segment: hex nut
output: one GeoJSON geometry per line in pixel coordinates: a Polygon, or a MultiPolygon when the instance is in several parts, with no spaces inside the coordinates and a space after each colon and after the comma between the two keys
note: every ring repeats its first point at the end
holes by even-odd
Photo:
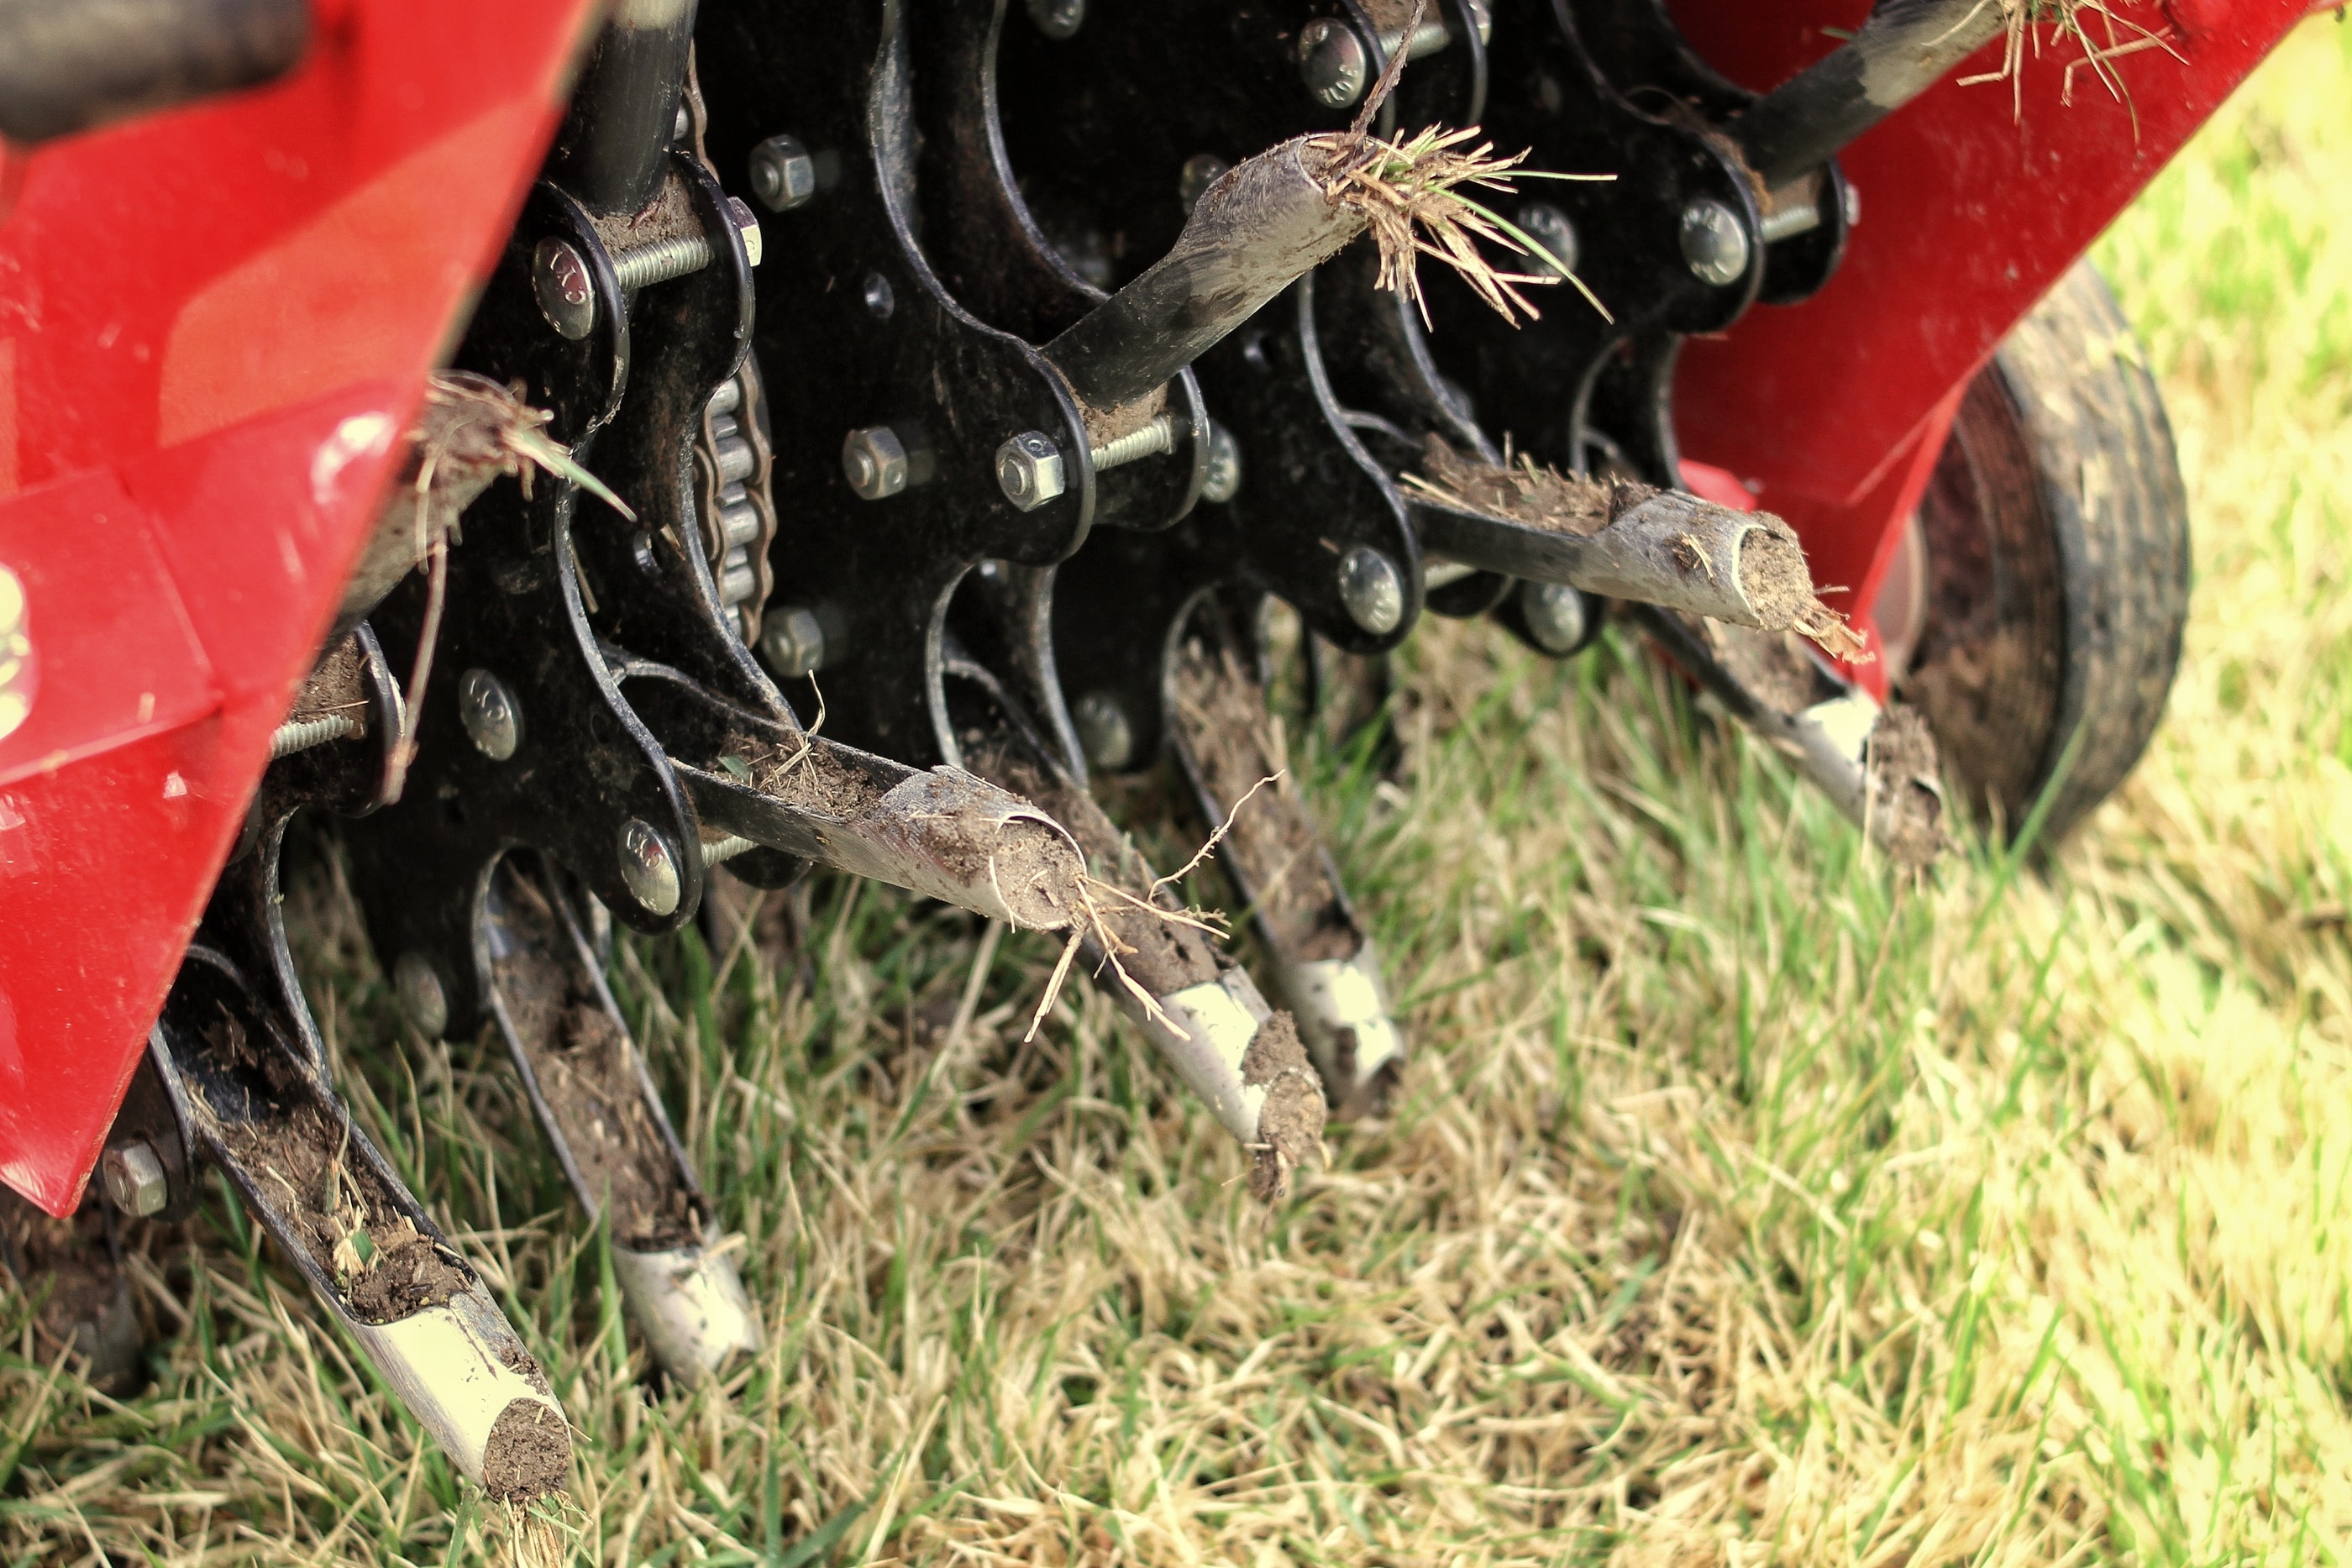
{"type": "Polygon", "coordinates": [[[1679,227],[1680,249],[1693,275],[1717,287],[1738,282],[1748,271],[1753,247],[1745,225],[1727,205],[1711,198],[1703,198],[1690,204],[1682,213],[1679,227]]]}
{"type": "Polygon", "coordinates": [[[1343,21],[1324,16],[1308,22],[1299,34],[1298,55],[1302,79],[1316,101],[1335,110],[1351,106],[1360,99],[1370,80],[1370,53],[1352,27],[1343,21]]]}
{"type": "Polygon", "coordinates": [[[771,670],[782,678],[802,678],[824,666],[827,642],[820,618],[805,607],[786,605],[769,610],[762,621],[760,648],[771,670]]]}
{"type": "Polygon", "coordinates": [[[559,335],[571,341],[585,338],[594,326],[597,297],[593,271],[576,248],[565,241],[550,235],[540,240],[533,252],[532,281],[535,298],[545,319],[559,335]]]}
{"type": "Polygon", "coordinates": [[[650,824],[634,817],[625,823],[617,837],[618,860],[623,878],[632,896],[647,912],[659,917],[677,910],[682,892],[677,859],[662,834],[650,824]]]}
{"type": "Polygon", "coordinates": [[[1394,631],[1402,620],[1404,602],[1402,580],[1395,564],[1382,552],[1360,545],[1349,550],[1340,563],[1338,576],[1341,600],[1350,618],[1363,632],[1382,637],[1394,631]]]}
{"type": "Polygon", "coordinates": [[[514,756],[520,745],[521,724],[520,707],[504,683],[486,669],[469,668],[459,677],[458,696],[461,723],[477,749],[494,761],[507,761],[514,756]]]}
{"type": "Polygon", "coordinates": [[[1066,486],[1064,461],[1056,444],[1042,432],[1030,430],[1009,439],[998,448],[995,459],[997,478],[1005,498],[1021,511],[1032,511],[1064,494],[1066,486]]]}
{"type": "Polygon", "coordinates": [[[159,1214],[169,1205],[169,1184],[162,1161],[151,1145],[141,1140],[108,1148],[100,1164],[107,1196],[119,1210],[131,1216],[144,1218],[159,1214]]]}
{"type": "Polygon", "coordinates": [[[1571,221],[1561,208],[1545,201],[1522,203],[1516,215],[1517,225],[1546,250],[1558,264],[1557,268],[1540,258],[1531,258],[1531,268],[1540,274],[1564,277],[1573,271],[1578,262],[1578,241],[1571,221]]]}
{"type": "Polygon", "coordinates": [[[845,440],[843,451],[844,475],[854,493],[866,501],[880,500],[902,493],[908,486],[910,468],[907,449],[897,434],[887,425],[852,430],[845,440]]]}
{"type": "Polygon", "coordinates": [[[1079,31],[1086,16],[1086,0],[1028,0],[1027,9],[1033,23],[1045,37],[1058,41],[1069,39],[1079,31]]]}
{"type": "Polygon", "coordinates": [[[445,989],[434,965],[423,954],[412,951],[402,955],[394,965],[393,979],[395,997],[402,1012],[426,1040],[441,1039],[448,1025],[448,1009],[445,989]]]}
{"type": "Polygon", "coordinates": [[[754,197],[772,212],[782,213],[805,204],[817,193],[816,162],[803,143],[787,133],[767,138],[753,148],[749,159],[749,176],[754,197]]]}

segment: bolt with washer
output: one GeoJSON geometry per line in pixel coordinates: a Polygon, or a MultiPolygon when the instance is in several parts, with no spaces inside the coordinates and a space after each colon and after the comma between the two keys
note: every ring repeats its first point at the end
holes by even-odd
{"type": "Polygon", "coordinates": [[[1578,242],[1571,222],[1564,211],[1549,202],[1529,202],[1522,204],[1517,214],[1517,226],[1549,253],[1552,262],[1532,257],[1534,269],[1544,275],[1565,277],[1575,269],[1578,258],[1578,242]]]}
{"type": "Polygon", "coordinates": [[[1041,431],[1028,431],[1009,439],[999,447],[995,458],[996,475],[1004,497],[1021,511],[1032,511],[1064,494],[1066,487],[1064,460],[1056,444],[1041,431]]]}
{"type": "Polygon", "coordinates": [[[481,753],[494,761],[509,760],[519,747],[521,727],[520,706],[504,683],[486,669],[469,668],[459,678],[458,697],[461,720],[467,736],[481,753]]]}
{"type": "Polygon", "coordinates": [[[1402,621],[1404,608],[1403,584],[1396,565],[1383,553],[1361,545],[1349,550],[1339,564],[1338,583],[1342,601],[1351,620],[1365,632],[1382,637],[1395,630],[1402,621]]]}
{"type": "Polygon", "coordinates": [[[1297,54],[1302,79],[1314,99],[1325,107],[1336,110],[1353,106],[1361,97],[1370,79],[1370,54],[1352,27],[1343,21],[1328,17],[1312,20],[1300,32],[1297,54]]]}
{"type": "Polygon", "coordinates": [[[163,1163],[152,1146],[142,1140],[107,1149],[100,1165],[107,1196],[118,1209],[128,1215],[143,1218],[162,1213],[170,1201],[169,1183],[163,1163]]]}
{"type": "Polygon", "coordinates": [[[768,137],[752,149],[749,161],[749,175],[754,197],[772,212],[781,213],[798,207],[812,199],[817,192],[817,172],[814,158],[799,140],[787,133],[768,137]]]}
{"type": "Polygon", "coordinates": [[[550,235],[539,241],[533,252],[532,281],[536,300],[549,324],[565,340],[576,340],[586,337],[595,324],[596,291],[593,272],[578,250],[567,242],[550,235]]]}
{"type": "Polygon", "coordinates": [[[1712,286],[1724,287],[1738,281],[1748,269],[1752,248],[1747,228],[1738,214],[1721,202],[1704,197],[1690,204],[1682,214],[1679,225],[1680,248],[1692,274],[1712,286]]]}
{"type": "Polygon", "coordinates": [[[822,622],[814,612],[805,607],[786,605],[769,610],[762,620],[760,648],[771,669],[782,678],[802,678],[822,668],[826,661],[827,641],[822,622]]]}
{"type": "Polygon", "coordinates": [[[677,909],[681,895],[681,883],[677,857],[661,833],[650,824],[634,817],[625,823],[617,838],[619,867],[630,894],[644,909],[656,916],[667,915],[677,909]]]}
{"type": "Polygon", "coordinates": [[[439,1039],[447,1029],[448,1010],[445,988],[432,962],[419,952],[403,953],[394,967],[394,990],[401,1011],[426,1040],[439,1039]]]}
{"type": "Polygon", "coordinates": [[[1588,598],[1582,591],[1568,584],[1527,581],[1520,588],[1520,610],[1529,635],[1543,651],[1553,655],[1566,655],[1584,647],[1593,628],[1593,616],[1588,598]]]}
{"type": "Polygon", "coordinates": [[[908,488],[910,464],[906,446],[895,431],[886,425],[851,430],[843,447],[843,472],[854,493],[862,499],[875,501],[896,496],[908,488]]]}
{"type": "Polygon", "coordinates": [[[1228,428],[1212,422],[1207,461],[1202,485],[1201,498],[1213,504],[1228,503],[1238,491],[1243,476],[1242,458],[1237,443],[1228,428]]]}

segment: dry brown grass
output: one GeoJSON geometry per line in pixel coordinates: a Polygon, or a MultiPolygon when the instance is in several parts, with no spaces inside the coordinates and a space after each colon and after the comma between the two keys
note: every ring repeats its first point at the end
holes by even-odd
{"type": "MultiPolygon", "coordinates": [[[[1414,644],[1397,785],[1302,741],[1290,747],[1377,928],[1420,1052],[1393,1119],[1334,1135],[1335,1166],[1271,1213],[1243,1194],[1244,1155],[1144,1058],[1104,997],[1074,987],[1034,1043],[1018,1042],[1055,946],[864,887],[820,890],[813,995],[744,960],[715,988],[698,948],[627,948],[618,978],[768,1314],[769,1350],[723,1392],[649,1399],[594,1237],[583,1234],[495,1055],[476,1045],[399,1049],[383,988],[317,881],[319,1001],[357,1102],[494,1281],[580,1427],[583,1560],[663,1562],[1944,1563],[2331,1561],[2352,1542],[2352,226],[2332,219],[2352,181],[2352,47],[2329,23],[2309,26],[2104,247],[2166,381],[2196,501],[2201,567],[2189,662],[2149,762],[2042,882],[1980,852],[1904,896],[1832,810],[1632,656],[1541,665],[1475,628],[1439,626],[1414,644]],[[944,1028],[988,953],[970,1029],[944,1028]]],[[[0,1560],[246,1563],[478,1561],[501,1537],[226,1203],[141,1247],[160,1384],[119,1409],[20,1357],[0,1362],[0,1560]]]]}

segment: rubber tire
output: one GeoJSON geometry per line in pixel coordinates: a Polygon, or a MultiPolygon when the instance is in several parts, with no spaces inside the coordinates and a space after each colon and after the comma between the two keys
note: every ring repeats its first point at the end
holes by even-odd
{"type": "Polygon", "coordinates": [[[2191,579],[2188,504],[2169,423],[2137,341],[2104,280],[2087,260],[2075,266],[2007,339],[1969,387],[1917,514],[1927,558],[1927,620],[1902,690],[1927,713],[1949,778],[1979,817],[2014,838],[2074,744],[2039,838],[2053,846],[2120,785],[2140,758],[2159,721],[2179,660],[2191,579]]]}

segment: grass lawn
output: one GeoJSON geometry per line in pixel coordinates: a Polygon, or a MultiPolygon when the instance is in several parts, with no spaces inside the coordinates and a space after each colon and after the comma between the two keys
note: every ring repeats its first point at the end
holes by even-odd
{"type": "MultiPolygon", "coordinates": [[[[583,1232],[499,1055],[478,1044],[404,1048],[388,997],[324,871],[308,882],[317,1000],[355,1104],[485,1272],[557,1383],[583,1449],[568,1538],[598,1563],[816,1562],[1958,1563],[2341,1561],[2352,1544],[2352,26],[2307,23],[2098,248],[2164,382],[2195,505],[2199,576],[2187,665],[2148,760],[2042,880],[1980,851],[1907,892],[1773,758],[1702,716],[1646,659],[1614,649],[1554,666],[1476,627],[1434,626],[1409,650],[1401,783],[1301,747],[1299,757],[1401,988],[1418,1053],[1394,1116],[1331,1137],[1332,1167],[1273,1212],[1247,1197],[1242,1156],[1093,992],[1073,986],[1033,1045],[1017,1043],[1055,948],[869,885],[815,889],[809,990],[751,954],[624,944],[616,979],[764,1309],[769,1348],[723,1391],[649,1400],[595,1234],[583,1232]],[[980,958],[975,1028],[940,1043],[980,958]]],[[[519,1535],[463,1490],[231,1205],[137,1247],[160,1381],[134,1404],[112,1406],[29,1358],[24,1301],[0,1294],[0,1563],[457,1563],[503,1555],[519,1535]]]]}

